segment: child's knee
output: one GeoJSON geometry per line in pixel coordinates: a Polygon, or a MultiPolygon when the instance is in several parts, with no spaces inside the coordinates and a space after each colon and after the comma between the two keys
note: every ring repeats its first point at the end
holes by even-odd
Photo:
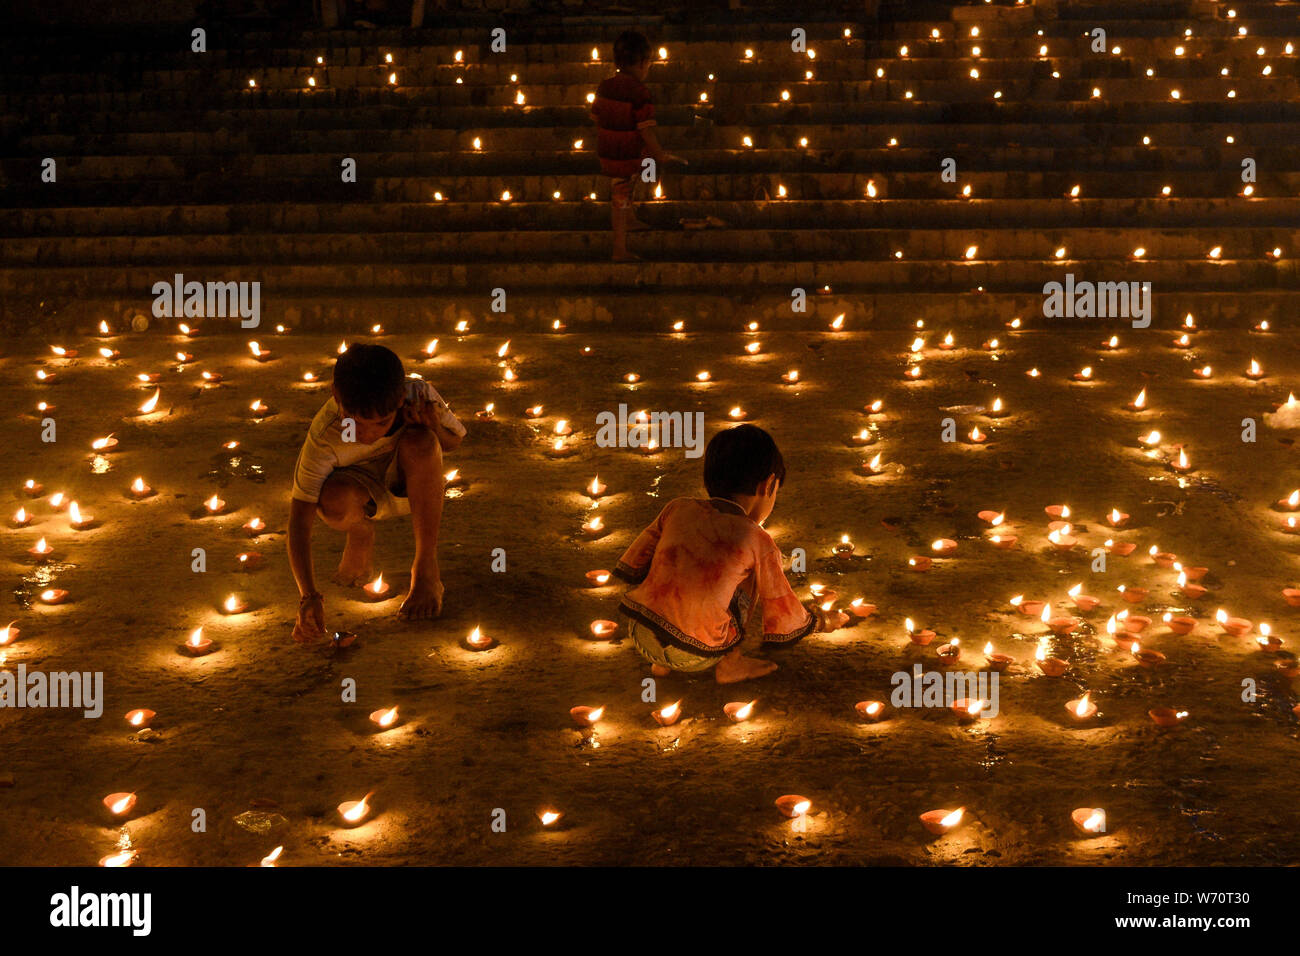
{"type": "Polygon", "coordinates": [[[351,481],[339,478],[331,477],[324,483],[317,505],[317,511],[326,523],[335,526],[350,524],[364,515],[364,507],[368,497],[365,491],[351,481]]]}
{"type": "Polygon", "coordinates": [[[441,446],[436,435],[431,429],[421,426],[408,426],[398,440],[398,453],[402,458],[403,464],[410,462],[431,461],[439,468],[442,458],[441,446]]]}

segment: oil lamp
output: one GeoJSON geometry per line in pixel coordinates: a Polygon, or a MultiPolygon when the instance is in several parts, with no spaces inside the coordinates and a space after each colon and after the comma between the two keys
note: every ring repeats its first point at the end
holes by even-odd
{"type": "Polygon", "coordinates": [[[965,807],[960,807],[955,810],[940,809],[928,811],[920,815],[920,820],[925,829],[936,835],[946,834],[960,824],[964,815],[965,807]]]}

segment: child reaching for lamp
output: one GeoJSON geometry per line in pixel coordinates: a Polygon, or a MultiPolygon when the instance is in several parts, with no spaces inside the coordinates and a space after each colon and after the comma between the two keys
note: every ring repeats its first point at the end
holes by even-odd
{"type": "Polygon", "coordinates": [[[629,634],[640,655],[651,663],[654,675],[665,676],[670,672],[702,672],[713,668],[717,683],[733,683],[765,675],[778,668],[774,662],[744,657],[739,646],[756,603],[762,603],[763,644],[774,647],[791,646],[818,628],[819,620],[800,602],[784,575],[780,551],[762,526],[771,513],[787,471],[773,437],[756,426],[742,425],[721,431],[709,442],[704,455],[704,482],[709,498],[679,498],[671,501],[618,560],[614,573],[635,586],[624,595],[619,610],[629,620],[629,634]]]}
{"type": "Polygon", "coordinates": [[[444,495],[442,451],[458,448],[467,431],[429,382],[407,378],[399,356],[381,345],[352,344],[335,362],[331,397],[314,417],[301,449],[293,477],[288,535],[289,562],[301,595],[294,637],[302,643],[325,638],[323,596],[316,586],[311,547],[313,526],[318,515],[327,527],[347,535],[342,558],[332,580],[343,587],[360,587],[373,577],[374,521],[409,514],[413,525],[414,551],[409,591],[398,612],[407,619],[429,619],[439,615],[444,594],[436,555],[444,495]]]}

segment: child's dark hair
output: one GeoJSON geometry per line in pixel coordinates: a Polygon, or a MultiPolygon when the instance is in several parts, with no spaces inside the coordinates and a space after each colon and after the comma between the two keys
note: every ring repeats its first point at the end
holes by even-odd
{"type": "Polygon", "coordinates": [[[784,460],[773,438],[765,430],[753,425],[743,424],[717,432],[707,445],[704,457],[704,484],[711,497],[728,498],[736,494],[754,494],[769,475],[775,475],[784,486],[786,471],[784,460]]]}
{"type": "Polygon", "coordinates": [[[347,414],[370,418],[381,418],[397,410],[404,401],[405,374],[400,358],[391,350],[383,346],[370,344],[352,344],[336,361],[333,374],[333,384],[337,390],[340,403],[347,414]]]}
{"type": "Polygon", "coordinates": [[[628,30],[620,34],[614,42],[614,58],[615,64],[620,70],[634,67],[651,59],[649,40],[640,31],[628,30]]]}

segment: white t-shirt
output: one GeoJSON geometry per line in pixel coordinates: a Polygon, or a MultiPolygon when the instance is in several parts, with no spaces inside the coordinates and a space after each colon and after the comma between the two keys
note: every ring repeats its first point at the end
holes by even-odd
{"type": "MultiPolygon", "coordinates": [[[[406,427],[404,422],[392,433],[371,444],[342,441],[342,421],[336,401],[331,397],[314,417],[298,457],[293,480],[292,498],[311,503],[318,502],[324,482],[335,469],[390,456],[395,453],[398,439],[406,427]]],[[[406,398],[414,400],[422,387],[427,398],[437,403],[438,420],[442,427],[462,438],[467,431],[428,381],[408,378],[405,383],[406,398]]]]}

